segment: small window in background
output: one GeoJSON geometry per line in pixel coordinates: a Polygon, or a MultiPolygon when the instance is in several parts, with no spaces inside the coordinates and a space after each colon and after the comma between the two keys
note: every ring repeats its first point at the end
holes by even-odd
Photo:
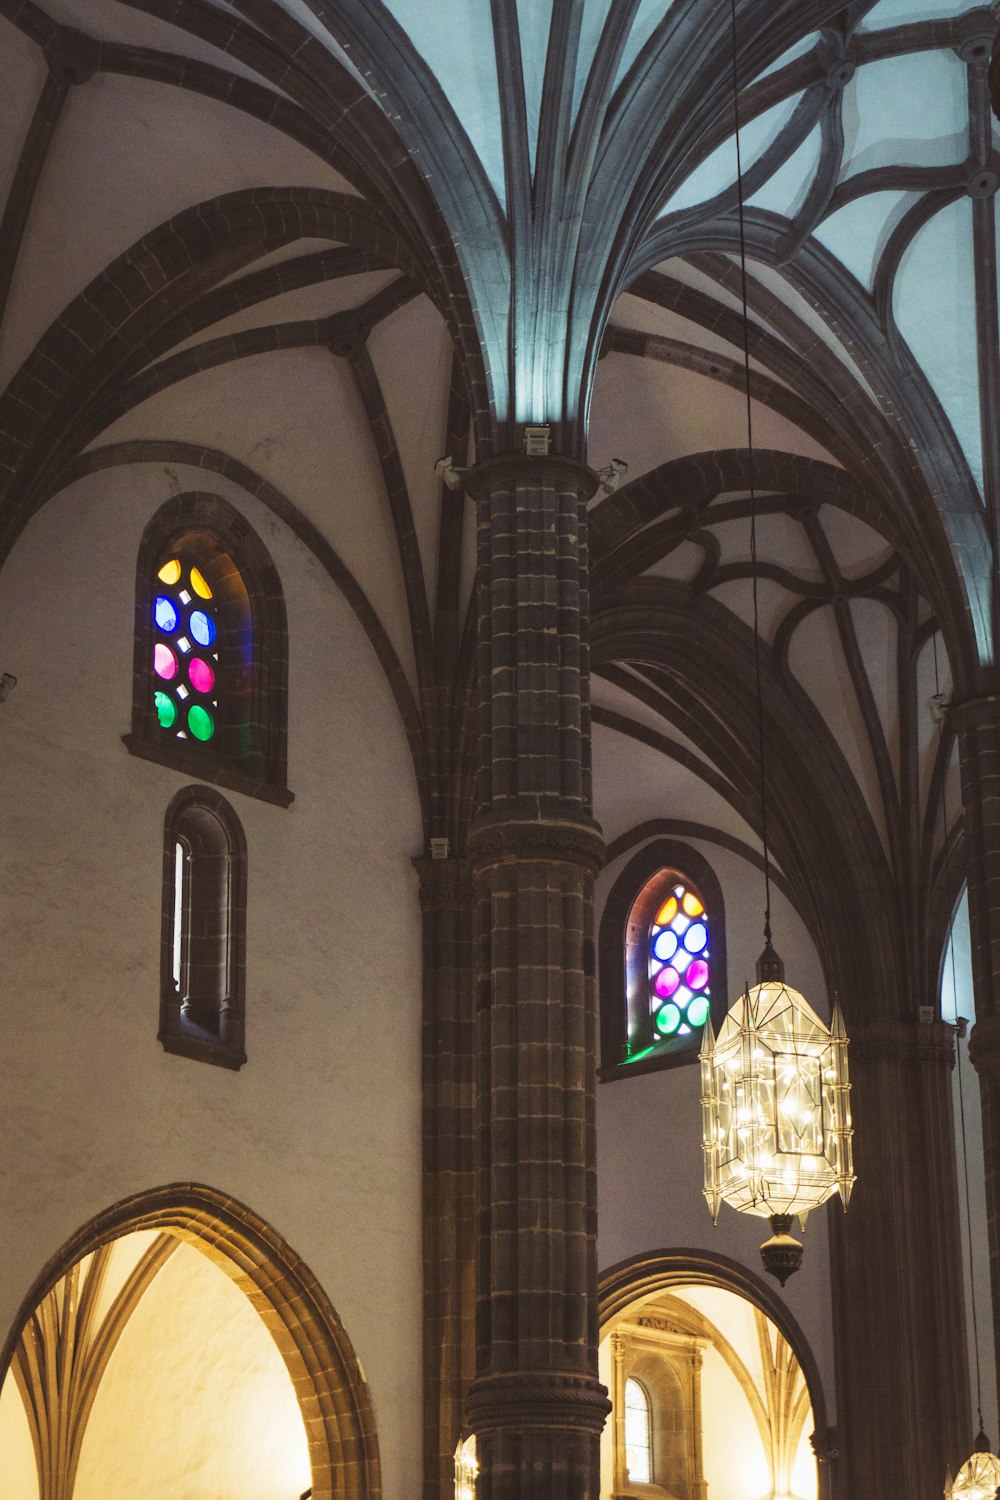
{"type": "Polygon", "coordinates": [[[651,1483],[651,1429],[649,1399],[643,1387],[635,1379],[628,1379],[625,1383],[625,1442],[627,1477],[631,1483],[651,1483]]]}
{"type": "Polygon", "coordinates": [[[235,1069],[245,1063],[244,1039],[246,848],[243,830],[231,806],[213,788],[190,786],[174,797],[166,814],[164,839],[163,917],[159,1040],[166,1051],[235,1069]]]}

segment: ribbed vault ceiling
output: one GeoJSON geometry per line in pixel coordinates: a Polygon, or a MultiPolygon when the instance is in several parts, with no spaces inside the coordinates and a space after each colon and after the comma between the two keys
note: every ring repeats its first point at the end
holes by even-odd
{"type": "MultiPolygon", "coordinates": [[[[515,445],[520,420],[549,419],[562,450],[629,461],[628,485],[595,505],[593,537],[597,731],[630,751],[646,808],[695,798],[705,827],[749,850],[756,844],[746,446],[730,9],[711,0],[391,0],[45,0],[0,0],[2,244],[0,248],[0,543],[6,556],[36,509],[63,492],[91,504],[116,470],[131,481],[252,495],[292,530],[352,606],[392,689],[410,740],[427,829],[460,838],[471,802],[471,514],[432,474],[439,454],[480,456],[515,445]]],[[[988,521],[998,489],[997,154],[985,72],[997,24],[994,10],[920,0],[841,6],[825,0],[739,0],[736,63],[747,205],[748,296],[768,712],[784,738],[773,772],[785,798],[774,839],[782,875],[830,963],[854,899],[897,927],[903,950],[878,960],[900,1002],[926,962],[927,915],[914,891],[941,886],[941,791],[948,754],[922,707],[934,685],[982,688],[994,661],[988,521]],[[873,889],[847,898],[843,871],[868,860],[873,889]],[[830,869],[815,869],[809,846],[830,848],[830,869]]],[[[613,778],[599,792],[608,833],[621,835],[635,810],[613,778]]]]}

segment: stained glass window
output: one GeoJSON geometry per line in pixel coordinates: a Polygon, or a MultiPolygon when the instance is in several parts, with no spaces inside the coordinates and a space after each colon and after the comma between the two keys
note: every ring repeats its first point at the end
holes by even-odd
{"type": "Polygon", "coordinates": [[[691,886],[677,879],[653,915],[648,936],[649,1005],[653,1039],[657,1041],[688,1037],[700,1032],[709,1016],[711,967],[708,921],[702,899],[691,886]]]}
{"type": "Polygon", "coordinates": [[[649,1398],[641,1384],[633,1378],[625,1381],[625,1442],[627,1477],[631,1483],[651,1483],[651,1451],[649,1398]]]}
{"type": "Polygon", "coordinates": [[[202,571],[186,557],[170,556],[158,566],[152,609],[152,655],[153,703],[162,735],[167,739],[201,743],[213,742],[218,732],[219,718],[218,680],[220,673],[220,646],[214,594],[202,571]]]}

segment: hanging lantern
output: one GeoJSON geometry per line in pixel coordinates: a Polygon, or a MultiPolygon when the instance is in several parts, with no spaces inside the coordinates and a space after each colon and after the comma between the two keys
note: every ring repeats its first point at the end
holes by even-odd
{"type": "Polygon", "coordinates": [[[478,1466],[476,1452],[476,1439],[474,1433],[464,1440],[460,1439],[454,1453],[455,1475],[454,1494],[456,1500],[475,1500],[478,1466]]]}
{"type": "Polygon", "coordinates": [[[854,1181],[846,1035],[839,1005],[835,1005],[831,1028],[827,1028],[801,994],[785,984],[783,964],[768,942],[757,964],[757,984],[737,999],[715,1039],[710,1020],[706,1026],[701,1054],[705,1195],[715,1221],[722,1201],[743,1212],[770,1218],[773,1237],[760,1247],[765,1268],[783,1284],[801,1263],[802,1245],[790,1235],[792,1216],[798,1216],[804,1229],[808,1213],[838,1191],[846,1208],[854,1181]]]}
{"type": "Polygon", "coordinates": [[[994,1500],[1000,1485],[1000,1459],[990,1451],[989,1441],[982,1429],[976,1438],[973,1454],[963,1466],[954,1482],[949,1474],[944,1493],[946,1500],[994,1500]]]}

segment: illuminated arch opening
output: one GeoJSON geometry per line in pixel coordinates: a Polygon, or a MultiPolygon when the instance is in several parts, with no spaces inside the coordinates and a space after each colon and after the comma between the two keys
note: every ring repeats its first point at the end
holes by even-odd
{"type": "MultiPolygon", "coordinates": [[[[23,1469],[26,1424],[40,1478],[26,1496],[72,1493],[85,1500],[97,1473],[107,1500],[125,1500],[136,1491],[135,1472],[123,1473],[116,1492],[114,1474],[95,1449],[102,1444],[121,1458],[120,1417],[110,1400],[101,1411],[101,1382],[115,1378],[124,1392],[143,1384],[134,1378],[151,1352],[164,1353],[149,1333],[165,1326],[168,1303],[183,1321],[183,1295],[196,1326],[180,1330],[164,1365],[182,1383],[185,1336],[198,1348],[213,1343],[218,1358],[192,1370],[192,1388],[180,1392],[173,1412],[191,1412],[200,1399],[199,1380],[218,1383],[243,1369],[250,1404],[240,1420],[262,1429],[247,1462],[266,1465],[271,1484],[293,1499],[310,1489],[315,1500],[379,1500],[381,1489],[373,1415],[368,1391],[348,1338],[317,1281],[280,1236],[243,1206],[206,1187],[178,1184],[125,1200],[86,1225],[48,1264],[23,1303],[0,1362],[1,1419],[15,1436],[23,1469]],[[43,1368],[62,1347],[64,1376],[46,1392],[43,1368]],[[54,1449],[50,1437],[59,1420],[66,1434],[54,1449]],[[213,1330],[206,1309],[220,1314],[213,1330]],[[266,1420],[257,1415],[261,1401],[267,1405],[266,1420]]],[[[181,1431],[176,1457],[182,1473],[165,1475],[165,1494],[197,1495],[205,1490],[205,1444],[194,1436],[186,1445],[181,1431]]],[[[235,1475],[232,1500],[248,1492],[235,1475]]],[[[162,1397],[168,1403],[179,1394],[165,1385],[162,1397]]]]}
{"type": "Polygon", "coordinates": [[[763,1493],[787,1500],[816,1500],[820,1493],[817,1463],[828,1443],[824,1403],[813,1358],[794,1320],[756,1276],[737,1264],[699,1252],[682,1251],[638,1258],[612,1269],[601,1282],[600,1374],[612,1398],[612,1413],[601,1439],[601,1497],[663,1495],[694,1500],[706,1494],[725,1494],[728,1500],[758,1500],[763,1493]],[[644,1450],[639,1440],[643,1421],[648,1437],[644,1450]]]}

